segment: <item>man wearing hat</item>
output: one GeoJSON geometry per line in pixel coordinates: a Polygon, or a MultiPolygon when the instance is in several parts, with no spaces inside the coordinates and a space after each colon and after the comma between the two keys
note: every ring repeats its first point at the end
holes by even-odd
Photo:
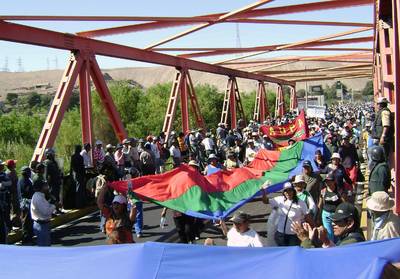
{"type": "Polygon", "coordinates": [[[33,223],[30,212],[30,205],[32,197],[34,193],[33,184],[31,177],[31,169],[27,166],[23,166],[21,169],[21,176],[18,181],[18,188],[20,195],[20,202],[22,226],[22,231],[23,237],[22,242],[27,243],[31,242],[33,235],[33,223]]]}
{"type": "Polygon", "coordinates": [[[335,238],[336,237],[340,240],[335,244],[338,246],[359,242],[365,241],[365,239],[361,229],[360,228],[360,219],[359,214],[356,208],[352,204],[347,202],[343,202],[337,206],[334,214],[330,218],[332,221],[335,238]]]}
{"type": "Polygon", "coordinates": [[[93,160],[94,166],[98,167],[99,170],[99,166],[101,166],[104,161],[105,153],[104,149],[103,148],[103,144],[101,140],[96,140],[94,149],[93,150],[93,160]]]}
{"type": "Polygon", "coordinates": [[[333,153],[331,157],[331,162],[326,169],[326,173],[331,173],[334,175],[337,188],[338,192],[344,197],[347,199],[348,197],[348,192],[353,189],[353,182],[348,175],[345,169],[341,163],[341,158],[339,153],[333,153]]]}
{"type": "Polygon", "coordinates": [[[49,148],[45,150],[46,159],[44,162],[45,167],[45,171],[44,176],[48,184],[50,189],[50,193],[57,204],[60,200],[60,192],[62,184],[62,175],[61,170],[55,158],[55,151],[53,148],[49,148]]]}
{"type": "Polygon", "coordinates": [[[246,149],[246,155],[245,161],[248,163],[252,162],[254,159],[258,151],[258,149],[255,145],[254,140],[250,139],[247,142],[248,145],[246,149]]]}
{"type": "Polygon", "coordinates": [[[393,117],[391,112],[388,106],[389,101],[384,97],[379,97],[377,100],[378,110],[376,113],[375,119],[371,127],[371,135],[375,142],[375,143],[383,146],[385,150],[386,156],[388,156],[391,149],[391,144],[393,141],[394,132],[393,121],[393,117]]]}
{"type": "Polygon", "coordinates": [[[263,247],[261,242],[259,236],[256,231],[250,228],[250,215],[247,214],[241,211],[237,211],[230,220],[233,224],[233,227],[228,231],[227,238],[227,246],[236,247],[263,247]]]}
{"type": "Polygon", "coordinates": [[[390,198],[386,192],[382,191],[378,191],[373,193],[371,197],[367,199],[367,207],[370,211],[372,216],[373,224],[373,230],[371,240],[381,240],[391,238],[400,237],[400,217],[396,215],[391,211],[395,203],[394,199],[390,198]]]}
{"type": "Polygon", "coordinates": [[[219,123],[217,128],[216,131],[217,142],[218,146],[222,145],[225,140],[226,136],[227,136],[227,132],[225,128],[225,124],[223,123],[219,123]]]}
{"type": "Polygon", "coordinates": [[[207,131],[206,136],[201,142],[201,143],[204,147],[206,154],[206,156],[208,156],[213,153],[215,153],[215,144],[212,138],[211,137],[212,135],[209,131],[208,133],[207,131]]]}
{"type": "Polygon", "coordinates": [[[337,206],[334,214],[329,218],[332,220],[334,235],[338,240],[335,244],[328,239],[326,230],[322,227],[314,228],[314,229],[307,225],[303,226],[297,222],[292,224],[292,228],[296,233],[301,242],[301,246],[305,248],[321,247],[326,248],[356,243],[366,241],[360,227],[360,220],[357,209],[351,203],[344,202],[337,206]],[[313,234],[312,241],[309,237],[310,233],[313,234]]]}
{"type": "Polygon", "coordinates": [[[52,214],[56,209],[55,205],[51,204],[47,201],[46,196],[49,192],[49,186],[47,182],[43,179],[44,165],[39,163],[38,168],[39,177],[35,180],[34,184],[34,188],[35,192],[32,197],[30,208],[31,214],[33,221],[33,231],[36,237],[37,237],[36,241],[38,246],[51,246],[50,221],[52,214]]]}
{"type": "Polygon", "coordinates": [[[350,134],[345,134],[347,135],[343,136],[343,140],[342,144],[339,148],[338,152],[340,155],[342,162],[342,164],[346,170],[347,173],[352,181],[352,183],[354,186],[357,180],[358,172],[358,167],[360,164],[357,149],[354,144],[350,143],[350,134]]]}
{"type": "Polygon", "coordinates": [[[80,154],[83,158],[84,162],[84,165],[85,169],[89,169],[93,168],[93,165],[91,155],[91,144],[89,143],[85,143],[83,147],[84,147],[80,154]]]}
{"type": "Polygon", "coordinates": [[[222,167],[218,161],[218,157],[214,154],[210,154],[208,158],[208,164],[206,167],[204,171],[205,175],[209,176],[210,175],[215,173],[221,170],[222,167]]]}
{"type": "Polygon", "coordinates": [[[114,146],[111,144],[107,144],[106,147],[106,153],[104,157],[103,166],[101,167],[103,167],[109,171],[114,177],[113,179],[117,179],[118,177],[118,169],[117,164],[115,160],[114,153],[115,146],[114,146]]]}
{"type": "Polygon", "coordinates": [[[305,190],[306,184],[303,175],[296,175],[294,180],[292,184],[293,184],[295,191],[296,189],[296,194],[299,199],[300,200],[304,201],[307,206],[308,211],[307,212],[308,214],[312,214],[309,216],[315,217],[317,213],[317,207],[311,195],[308,191],[305,190]]]}
{"type": "Polygon", "coordinates": [[[371,161],[368,167],[370,171],[368,187],[370,195],[377,191],[388,191],[391,185],[391,175],[389,166],[386,160],[385,152],[382,146],[373,146],[370,150],[370,155],[371,161]]]}
{"type": "Polygon", "coordinates": [[[239,168],[243,167],[243,166],[242,162],[238,159],[235,152],[233,151],[228,151],[226,156],[227,158],[224,164],[225,167],[229,170],[236,169],[234,168],[239,168]]]}
{"type": "Polygon", "coordinates": [[[81,155],[82,147],[81,145],[75,145],[75,151],[71,158],[70,171],[73,183],[75,187],[75,206],[78,208],[83,208],[86,203],[86,197],[85,174],[85,165],[83,156],[81,155]]]}
{"type": "Polygon", "coordinates": [[[20,209],[18,192],[17,188],[18,180],[18,176],[16,170],[16,165],[17,161],[11,159],[6,161],[6,164],[8,169],[7,174],[10,179],[12,183],[10,189],[11,199],[12,225],[15,226],[19,227],[21,225],[20,218],[20,209]]]}

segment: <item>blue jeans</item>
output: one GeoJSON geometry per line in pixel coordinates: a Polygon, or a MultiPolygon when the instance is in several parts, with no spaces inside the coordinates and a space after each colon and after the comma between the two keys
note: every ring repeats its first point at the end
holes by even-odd
{"type": "Polygon", "coordinates": [[[100,221],[99,228],[101,232],[105,233],[105,228],[106,218],[103,216],[101,210],[100,213],[100,221]]]}
{"type": "Polygon", "coordinates": [[[322,210],[322,219],[323,227],[327,230],[328,236],[328,237],[331,241],[335,242],[335,238],[333,228],[332,222],[330,218],[328,218],[334,214],[333,212],[331,213],[324,210],[322,210]]]}
{"type": "Polygon", "coordinates": [[[35,221],[34,221],[33,225],[33,229],[34,235],[38,238],[36,239],[37,243],[37,246],[51,246],[51,241],[50,222],[46,223],[39,223],[35,221]]]}
{"type": "Polygon", "coordinates": [[[134,224],[135,232],[136,234],[140,234],[142,233],[143,225],[143,203],[141,202],[136,202],[136,219],[134,224]]]}

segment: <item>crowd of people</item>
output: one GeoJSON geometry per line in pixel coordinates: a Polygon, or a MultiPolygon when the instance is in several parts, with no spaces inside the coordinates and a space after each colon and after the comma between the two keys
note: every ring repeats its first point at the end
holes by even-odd
{"type": "MultiPolygon", "coordinates": [[[[279,246],[330,247],[365,240],[360,228],[360,215],[355,204],[359,184],[363,185],[365,178],[360,166],[367,159],[369,172],[367,205],[372,219],[372,240],[400,236],[400,220],[392,211],[394,203],[390,193],[392,181],[391,176],[394,133],[393,115],[388,108],[388,99],[379,97],[376,112],[371,104],[342,104],[329,107],[324,118],[307,118],[310,136],[321,133],[327,150],[317,150],[313,161],[306,160],[302,162],[302,173],[292,177],[284,184],[282,194],[272,197],[265,191],[266,185],[261,189],[262,201],[272,209],[268,222],[268,242],[279,246]]],[[[229,129],[223,122],[215,129],[206,130],[202,128],[178,133],[173,131],[167,136],[163,132],[156,136],[149,135],[144,139],[128,138],[114,146],[97,139],[92,150],[91,144],[77,145],[71,159],[70,185],[74,188],[75,206],[80,208],[95,200],[100,210],[100,230],[106,234],[108,243],[134,243],[134,233],[138,239],[143,235],[143,202],[135,198],[130,188],[127,194],[117,193],[109,186],[109,182],[162,173],[171,168],[186,164],[206,176],[225,170],[240,168],[252,162],[260,149],[275,150],[282,148],[260,130],[261,124],[274,126],[290,123],[298,116],[295,112],[290,112],[281,117],[269,117],[262,123],[251,121],[247,125],[240,119],[236,129],[229,129]]],[[[15,227],[20,227],[23,232],[23,242],[31,243],[34,235],[38,246],[51,246],[50,220],[54,214],[61,214],[62,203],[61,186],[63,182],[63,174],[57,162],[54,149],[50,148],[45,151],[45,162],[31,162],[30,166],[22,166],[20,178],[16,172],[16,160],[0,161],[0,198],[1,220],[0,243],[7,243],[7,233],[15,227]]],[[[228,246],[247,246],[258,247],[263,246],[258,233],[250,227],[251,216],[239,210],[230,220],[234,226],[228,231],[225,219],[215,223],[227,238],[228,246]]],[[[172,214],[181,243],[193,243],[199,239],[205,221],[174,210],[172,214]]],[[[167,208],[161,214],[161,227],[165,219],[167,208]]],[[[288,139],[288,148],[296,142],[292,139],[288,139]]],[[[207,239],[206,244],[212,244],[212,240],[207,239]]]]}

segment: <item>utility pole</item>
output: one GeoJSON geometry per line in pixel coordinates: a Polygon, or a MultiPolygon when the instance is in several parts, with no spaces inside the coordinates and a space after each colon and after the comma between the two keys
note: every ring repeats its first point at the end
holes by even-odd
{"type": "Polygon", "coordinates": [[[9,72],[10,71],[8,65],[8,57],[5,57],[3,71],[5,72],[9,72]]]}
{"type": "Polygon", "coordinates": [[[24,72],[22,61],[22,59],[20,56],[17,60],[18,70],[18,72],[24,72]]]}

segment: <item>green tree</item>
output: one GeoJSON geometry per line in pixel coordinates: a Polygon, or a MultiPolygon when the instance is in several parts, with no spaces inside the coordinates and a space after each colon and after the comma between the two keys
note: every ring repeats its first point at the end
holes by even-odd
{"type": "Polygon", "coordinates": [[[44,122],[44,117],[36,115],[29,116],[25,114],[21,114],[14,112],[10,113],[1,115],[0,118],[1,125],[0,126],[0,137],[2,141],[7,142],[20,142],[32,146],[36,144],[40,132],[44,122]]]}
{"type": "Polygon", "coordinates": [[[40,107],[41,103],[41,96],[36,92],[32,92],[28,95],[27,100],[27,105],[30,107],[28,108],[40,107]]]}
{"type": "MultiPolygon", "coordinates": [[[[219,93],[217,88],[208,84],[203,84],[201,85],[197,85],[195,88],[196,95],[199,103],[201,114],[202,114],[207,128],[212,128],[216,127],[220,121],[223,103],[224,96],[220,91],[219,93]]],[[[192,124],[194,128],[194,120],[192,124]]]]}
{"type": "Polygon", "coordinates": [[[7,102],[11,105],[16,105],[18,100],[18,94],[14,93],[8,93],[6,97],[7,102]]]}

